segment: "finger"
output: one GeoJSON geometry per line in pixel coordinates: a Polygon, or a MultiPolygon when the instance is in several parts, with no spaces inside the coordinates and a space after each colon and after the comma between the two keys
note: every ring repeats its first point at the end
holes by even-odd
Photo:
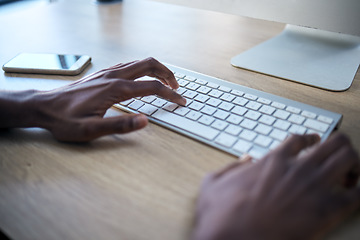
{"type": "MultiPolygon", "coordinates": [[[[148,58],[143,60],[135,62],[129,65],[125,68],[127,72],[121,71],[121,77],[119,74],[118,78],[132,79],[132,80],[145,76],[155,77],[165,84],[170,86],[171,88],[176,89],[180,86],[179,85],[175,78],[174,74],[165,66],[153,58],[148,58]]],[[[121,69],[124,70],[124,68],[121,69]]]]}
{"type": "MultiPolygon", "coordinates": [[[[347,178],[349,173],[356,174],[357,172],[357,178],[360,167],[360,161],[358,156],[354,149],[350,145],[346,145],[336,151],[332,154],[323,164],[320,170],[319,175],[320,180],[328,184],[332,184],[341,182],[347,178]]],[[[355,176],[350,176],[353,177],[355,176]]]]}
{"type": "Polygon", "coordinates": [[[116,94],[123,93],[121,97],[120,102],[124,100],[129,99],[135,97],[153,95],[157,95],[172,102],[176,103],[183,106],[186,104],[186,99],[177,93],[156,80],[151,81],[120,81],[117,88],[114,93],[116,94]]]}
{"type": "Polygon", "coordinates": [[[324,162],[325,160],[339,149],[345,145],[350,145],[350,141],[344,134],[340,133],[336,133],[332,135],[331,135],[328,140],[323,143],[316,148],[311,151],[310,151],[303,156],[304,161],[311,162],[311,164],[320,164],[324,162]]]}
{"type": "Polygon", "coordinates": [[[228,172],[233,169],[238,167],[239,166],[243,164],[242,162],[238,161],[231,163],[222,168],[221,169],[214,172],[213,176],[215,179],[220,177],[228,172]]]}
{"type": "Polygon", "coordinates": [[[250,155],[246,154],[245,154],[240,157],[239,157],[238,161],[231,163],[221,169],[214,172],[213,174],[214,178],[218,178],[225,174],[229,172],[233,169],[237,168],[237,167],[245,164],[251,162],[252,158],[250,155]]]}
{"type": "Polygon", "coordinates": [[[139,114],[131,114],[127,115],[124,115],[116,117],[102,118],[97,118],[86,120],[83,124],[83,131],[82,136],[83,136],[81,141],[89,141],[105,135],[131,132],[145,127],[147,125],[148,121],[147,117],[143,115],[139,114]]]}
{"type": "MultiPolygon", "coordinates": [[[[281,156],[281,157],[286,158],[298,155],[301,151],[311,146],[320,141],[320,139],[319,135],[315,134],[308,134],[306,135],[293,135],[286,140],[275,149],[274,152],[281,156]]],[[[272,154],[271,152],[268,154],[272,154]]]]}

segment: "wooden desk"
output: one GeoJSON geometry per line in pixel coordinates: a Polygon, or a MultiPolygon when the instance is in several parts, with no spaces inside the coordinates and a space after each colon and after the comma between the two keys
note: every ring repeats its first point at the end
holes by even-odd
{"type": "MultiPolygon", "coordinates": [[[[199,185],[205,174],[235,160],[235,158],[190,139],[155,125],[151,124],[145,129],[131,134],[107,136],[87,144],[66,144],[55,141],[49,133],[40,129],[17,129],[0,133],[0,228],[14,239],[173,239],[186,239],[191,229],[194,205],[199,185]]],[[[358,74],[350,90],[340,93],[329,92],[232,67],[229,62],[231,57],[281,32],[284,25],[241,17],[190,9],[154,2],[130,0],[114,5],[94,5],[91,0],[64,0],[47,6],[1,16],[0,59],[1,65],[20,52],[46,52],[87,54],[93,57],[92,65],[83,74],[88,74],[114,64],[152,56],[162,61],[224,79],[247,86],[342,113],[344,117],[340,130],[350,135],[358,151],[360,140],[359,105],[360,101],[360,75],[358,74]]],[[[18,90],[31,88],[49,89],[66,84],[81,77],[65,77],[0,73],[0,88],[18,90]]],[[[356,217],[330,235],[329,239],[358,239],[359,234],[360,218],[356,217]]],[[[109,114],[120,114],[114,110],[109,114]]]]}

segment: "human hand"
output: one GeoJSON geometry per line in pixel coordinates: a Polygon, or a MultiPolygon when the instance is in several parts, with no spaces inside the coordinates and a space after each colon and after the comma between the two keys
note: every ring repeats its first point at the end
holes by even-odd
{"type": "Polygon", "coordinates": [[[360,190],[356,185],[359,174],[359,157],[352,147],[348,138],[341,134],[335,134],[325,142],[312,148],[308,152],[299,155],[300,151],[315,144],[320,138],[316,135],[293,136],[258,162],[254,163],[234,163],[219,171],[209,175],[204,181],[198,201],[196,215],[196,224],[193,236],[193,240],[244,239],[265,239],[269,240],[290,239],[315,239],[322,236],[331,228],[338,223],[346,216],[359,207],[360,203],[360,190]]]}
{"type": "Polygon", "coordinates": [[[36,93],[33,101],[31,102],[37,113],[34,121],[37,127],[45,128],[52,132],[55,138],[62,141],[67,141],[78,142],[89,141],[104,135],[116,133],[124,133],[136,130],[145,127],[147,123],[146,116],[139,114],[128,114],[115,117],[103,118],[104,114],[114,104],[135,97],[155,94],[168,100],[183,105],[187,102],[185,99],[170,88],[178,88],[178,84],[172,72],[153,58],[149,58],[144,60],[121,64],[100,71],[71,84],[51,91],[36,93]],[[133,81],[144,76],[155,77],[160,80],[144,81],[133,81]]]}

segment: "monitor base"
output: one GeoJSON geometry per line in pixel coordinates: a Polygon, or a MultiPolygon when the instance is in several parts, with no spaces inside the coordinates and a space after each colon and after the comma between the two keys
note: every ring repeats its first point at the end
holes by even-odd
{"type": "Polygon", "coordinates": [[[360,37],[314,29],[289,25],[287,25],[283,32],[269,40],[258,45],[232,58],[231,63],[233,66],[243,68],[312,86],[332,91],[344,91],[350,88],[360,63],[360,37]]]}

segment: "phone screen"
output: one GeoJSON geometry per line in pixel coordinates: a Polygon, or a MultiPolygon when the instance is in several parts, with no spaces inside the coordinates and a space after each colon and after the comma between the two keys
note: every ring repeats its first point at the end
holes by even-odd
{"type": "Polygon", "coordinates": [[[74,55],[51,54],[37,54],[23,53],[11,60],[8,64],[13,67],[37,69],[70,69],[82,56],[74,55]]]}
{"type": "Polygon", "coordinates": [[[9,72],[34,73],[59,74],[69,75],[73,75],[77,74],[83,70],[85,66],[89,64],[91,59],[89,56],[83,55],[59,54],[25,53],[21,53],[12,59],[7,63],[3,67],[4,71],[9,72]]]}

